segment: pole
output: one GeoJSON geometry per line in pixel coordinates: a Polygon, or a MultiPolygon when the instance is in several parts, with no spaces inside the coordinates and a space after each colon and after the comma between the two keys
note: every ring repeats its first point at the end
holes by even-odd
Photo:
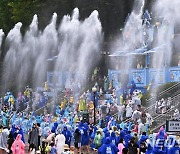
{"type": "Polygon", "coordinates": [[[96,93],[94,91],[94,127],[96,124],[96,114],[95,111],[96,113],[95,106],[96,106],[95,103],[95,95],[96,93]]]}

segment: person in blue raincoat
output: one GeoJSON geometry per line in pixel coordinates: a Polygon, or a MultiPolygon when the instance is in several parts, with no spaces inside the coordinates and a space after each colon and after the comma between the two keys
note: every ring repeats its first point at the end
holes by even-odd
{"type": "Polygon", "coordinates": [[[145,133],[143,133],[139,141],[138,142],[139,147],[140,145],[141,142],[145,142],[148,138],[145,133]]]}
{"type": "Polygon", "coordinates": [[[135,89],[136,89],[136,85],[134,81],[131,81],[131,85],[130,94],[132,95],[135,89]]]}
{"type": "Polygon", "coordinates": [[[116,145],[114,145],[111,141],[110,137],[108,137],[105,139],[105,143],[98,149],[98,154],[118,154],[116,153],[120,151],[119,150],[116,145]]]}
{"type": "Polygon", "coordinates": [[[115,133],[114,130],[111,134],[111,137],[110,138],[112,143],[117,146],[118,142],[117,143],[117,138],[115,133]]]}
{"type": "Polygon", "coordinates": [[[52,133],[55,133],[58,126],[58,124],[59,123],[55,122],[51,130],[52,133]]]}
{"type": "Polygon", "coordinates": [[[147,142],[145,141],[149,138],[145,135],[147,134],[143,134],[138,142],[138,147],[139,145],[140,151],[141,153],[145,153],[147,150],[147,142]]]}
{"type": "Polygon", "coordinates": [[[124,140],[125,137],[125,133],[122,129],[121,127],[120,129],[120,133],[118,137],[117,135],[117,142],[119,142],[122,137],[124,140]]]}
{"type": "Polygon", "coordinates": [[[19,133],[20,135],[21,133],[22,138],[21,136],[21,139],[25,144],[24,135],[22,128],[18,127],[19,126],[12,125],[12,127],[10,133],[12,134],[14,141],[19,133]]]}
{"type": "Polygon", "coordinates": [[[3,112],[2,117],[3,122],[3,126],[8,127],[9,123],[8,125],[8,118],[9,116],[7,112],[3,112]]]}
{"type": "Polygon", "coordinates": [[[72,133],[68,130],[67,126],[64,126],[64,128],[62,132],[62,133],[65,137],[66,138],[65,143],[66,144],[68,144],[70,148],[71,139],[72,137],[72,133]]]}
{"type": "Polygon", "coordinates": [[[153,154],[154,143],[153,142],[154,139],[152,134],[150,134],[147,140],[147,149],[146,154],[153,154]]]}
{"type": "Polygon", "coordinates": [[[165,146],[165,135],[164,130],[160,130],[160,131],[155,142],[154,149],[153,150],[153,154],[166,154],[165,148],[164,144],[165,146]]]}
{"type": "Polygon", "coordinates": [[[89,143],[89,135],[88,130],[84,128],[83,131],[81,145],[83,146],[87,146],[89,143]]]}
{"type": "Polygon", "coordinates": [[[125,143],[129,143],[129,142],[132,138],[131,131],[127,131],[127,134],[125,136],[125,141],[126,139],[125,143]]]}
{"type": "MultiPolygon", "coordinates": [[[[96,147],[95,146],[93,142],[94,139],[96,134],[97,128],[98,127],[94,126],[93,131],[90,136],[91,145],[90,146],[92,149],[96,147]]],[[[91,127],[91,129],[92,129],[92,128],[91,127]]]]}
{"type": "Polygon", "coordinates": [[[81,145],[83,146],[87,146],[86,147],[89,152],[89,147],[88,147],[90,139],[88,129],[85,127],[84,126],[81,140],[81,145]]]}
{"type": "Polygon", "coordinates": [[[110,132],[108,131],[106,132],[104,132],[104,137],[102,139],[102,144],[105,144],[107,136],[108,137],[110,137],[110,132]]]}

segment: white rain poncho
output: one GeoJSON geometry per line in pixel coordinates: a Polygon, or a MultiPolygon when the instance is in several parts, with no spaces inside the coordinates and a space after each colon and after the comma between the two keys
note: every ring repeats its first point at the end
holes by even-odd
{"type": "Polygon", "coordinates": [[[60,135],[57,135],[55,139],[55,143],[57,148],[57,154],[61,154],[64,150],[65,140],[65,136],[62,134],[58,134],[60,135]]]}

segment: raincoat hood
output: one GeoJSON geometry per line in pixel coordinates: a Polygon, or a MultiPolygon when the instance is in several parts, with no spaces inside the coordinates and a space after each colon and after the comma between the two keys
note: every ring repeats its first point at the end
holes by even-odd
{"type": "Polygon", "coordinates": [[[140,142],[143,142],[147,140],[149,138],[147,136],[143,135],[142,135],[140,139],[140,142]]]}
{"type": "Polygon", "coordinates": [[[18,134],[16,138],[16,140],[21,140],[22,136],[21,134],[18,134]]]}
{"type": "Polygon", "coordinates": [[[106,133],[108,132],[108,128],[106,126],[104,129],[103,127],[103,132],[106,133]]]}
{"type": "Polygon", "coordinates": [[[110,144],[111,143],[111,139],[108,137],[106,137],[105,142],[105,144],[110,144]]]}
{"type": "Polygon", "coordinates": [[[115,132],[112,132],[111,135],[111,137],[116,137],[116,136],[115,132]]]}
{"type": "Polygon", "coordinates": [[[110,137],[110,133],[108,132],[106,132],[105,135],[105,137],[110,137]]]}

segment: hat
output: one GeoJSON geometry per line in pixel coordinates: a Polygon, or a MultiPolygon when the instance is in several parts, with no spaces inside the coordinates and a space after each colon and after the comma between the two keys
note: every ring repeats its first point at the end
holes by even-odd
{"type": "Polygon", "coordinates": [[[64,146],[64,150],[69,150],[69,147],[66,143],[64,146]]]}

